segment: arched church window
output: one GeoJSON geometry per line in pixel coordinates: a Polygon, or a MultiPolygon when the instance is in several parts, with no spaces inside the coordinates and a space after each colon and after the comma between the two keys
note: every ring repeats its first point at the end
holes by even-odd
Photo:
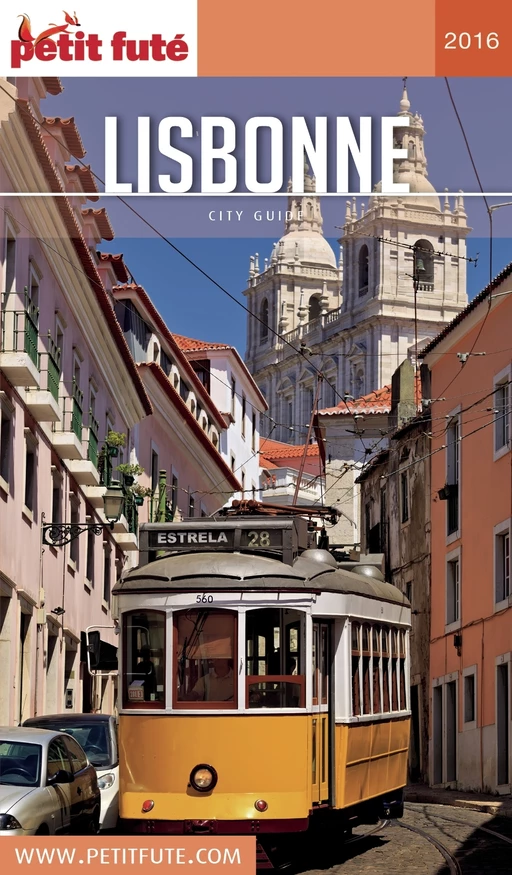
{"type": "Polygon", "coordinates": [[[358,368],[355,375],[354,398],[361,398],[364,394],[364,371],[362,368],[358,368]]]}
{"type": "Polygon", "coordinates": [[[309,322],[317,318],[321,315],[321,306],[320,301],[318,296],[312,295],[309,300],[308,304],[309,312],[309,322]]]}
{"type": "Polygon", "coordinates": [[[361,295],[365,294],[368,288],[369,274],[369,255],[368,246],[364,243],[359,250],[358,264],[359,266],[359,280],[358,284],[359,294],[361,295]]]}
{"type": "Polygon", "coordinates": [[[432,244],[429,240],[421,239],[414,244],[414,274],[420,290],[428,290],[433,289],[434,283],[434,253],[432,244]]]}
{"type": "Polygon", "coordinates": [[[311,202],[308,202],[307,205],[307,213],[308,219],[312,219],[313,217],[313,206],[311,202]]]}
{"type": "Polygon", "coordinates": [[[268,339],[269,329],[269,308],[268,299],[265,297],[261,303],[260,310],[260,341],[263,342],[268,339]]]}
{"type": "Polygon", "coordinates": [[[416,157],[416,148],[415,144],[413,140],[410,140],[408,144],[408,158],[413,161],[416,157]]]}

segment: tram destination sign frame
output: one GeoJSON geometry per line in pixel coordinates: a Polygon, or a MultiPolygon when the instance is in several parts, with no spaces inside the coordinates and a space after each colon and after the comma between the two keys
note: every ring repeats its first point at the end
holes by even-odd
{"type": "Polygon", "coordinates": [[[140,547],[140,564],[146,564],[158,554],[170,552],[213,552],[218,551],[270,552],[287,564],[292,564],[299,552],[308,546],[307,521],[303,518],[256,518],[235,520],[226,518],[216,521],[209,519],[186,520],[178,523],[150,523],[142,524],[139,531],[140,547]]]}

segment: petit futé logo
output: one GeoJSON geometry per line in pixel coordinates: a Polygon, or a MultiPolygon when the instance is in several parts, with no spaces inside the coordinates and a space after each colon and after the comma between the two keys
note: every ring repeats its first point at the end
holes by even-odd
{"type": "MultiPolygon", "coordinates": [[[[81,28],[76,12],[72,15],[63,11],[64,23],[60,25],[51,23],[34,38],[30,17],[25,13],[18,16],[22,20],[18,33],[18,40],[11,40],[11,67],[18,70],[23,63],[35,58],[40,61],[51,61],[56,59],[63,62],[78,61],[103,61],[103,41],[98,34],[87,34],[82,30],[73,28],[81,28]]],[[[117,31],[107,43],[111,51],[111,61],[184,61],[188,56],[188,45],[184,39],[185,34],[176,34],[172,40],[168,41],[160,34],[152,34],[151,39],[133,39],[128,37],[126,31],[117,31]]]]}

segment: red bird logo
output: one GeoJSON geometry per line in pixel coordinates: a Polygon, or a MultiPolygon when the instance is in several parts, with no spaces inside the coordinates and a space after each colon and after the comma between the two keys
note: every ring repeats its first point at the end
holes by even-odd
{"type": "Polygon", "coordinates": [[[26,14],[17,17],[22,17],[22,22],[19,29],[19,40],[23,42],[28,42],[36,45],[43,40],[51,37],[59,33],[68,32],[68,26],[81,27],[75,12],[73,17],[64,11],[63,12],[65,19],[65,24],[59,25],[50,23],[50,27],[42,32],[36,37],[32,37],[30,17],[26,14]]]}

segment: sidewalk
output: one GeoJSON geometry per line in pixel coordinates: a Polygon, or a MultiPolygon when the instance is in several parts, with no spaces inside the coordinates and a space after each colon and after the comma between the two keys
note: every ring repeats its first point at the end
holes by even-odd
{"type": "Polygon", "coordinates": [[[404,797],[406,802],[433,804],[440,804],[484,812],[492,815],[512,818],[512,795],[503,796],[443,789],[434,789],[422,784],[414,784],[406,787],[404,797]]]}

